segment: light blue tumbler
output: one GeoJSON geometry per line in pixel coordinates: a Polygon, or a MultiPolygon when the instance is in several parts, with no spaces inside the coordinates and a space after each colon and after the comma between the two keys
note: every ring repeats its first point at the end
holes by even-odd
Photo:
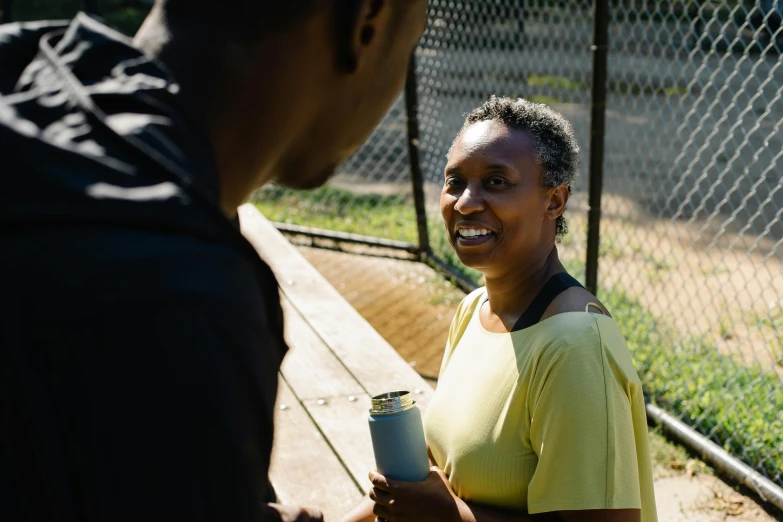
{"type": "Polygon", "coordinates": [[[383,475],[391,479],[412,482],[423,481],[430,474],[430,468],[420,411],[408,391],[396,391],[382,394],[372,398],[372,408],[370,412],[369,423],[377,470],[383,475]]]}

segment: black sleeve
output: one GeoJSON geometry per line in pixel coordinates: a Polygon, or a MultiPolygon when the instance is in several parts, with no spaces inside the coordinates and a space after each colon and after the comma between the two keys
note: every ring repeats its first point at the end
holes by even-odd
{"type": "Polygon", "coordinates": [[[266,319],[260,297],[186,293],[154,297],[113,298],[85,303],[74,295],[72,309],[53,307],[24,328],[33,332],[32,342],[25,342],[24,359],[16,358],[17,394],[22,402],[29,447],[15,456],[26,468],[39,466],[40,502],[52,501],[52,512],[66,511],[84,520],[262,521],[273,432],[272,422],[281,354],[266,319]]]}

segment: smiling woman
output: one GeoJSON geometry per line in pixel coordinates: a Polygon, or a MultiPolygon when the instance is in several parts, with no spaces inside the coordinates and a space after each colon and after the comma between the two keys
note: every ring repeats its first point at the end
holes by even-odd
{"type": "Polygon", "coordinates": [[[449,153],[441,199],[442,215],[450,244],[463,264],[484,274],[486,285],[464,298],[451,324],[437,389],[423,420],[433,468],[425,482],[406,484],[371,473],[374,489],[348,520],[372,520],[371,510],[380,520],[419,522],[433,520],[498,521],[557,520],[567,521],[648,522],[657,521],[642,387],[623,337],[605,307],[567,273],[558,256],[557,239],[567,232],[564,214],[577,172],[579,150],[569,123],[550,108],[524,100],[494,97],[469,114],[449,153]]]}
{"type": "MultiPolygon", "coordinates": [[[[526,163],[534,182],[540,186],[551,188],[565,187],[569,194],[578,177],[579,149],[570,124],[562,116],[543,105],[520,99],[515,101],[493,96],[490,100],[469,114],[462,130],[455,139],[449,153],[450,160],[446,170],[446,186],[453,185],[449,180],[450,173],[459,179],[460,161],[467,161],[469,168],[474,160],[488,159],[490,163],[484,166],[487,172],[497,171],[501,174],[514,166],[506,160],[518,158],[526,163]],[[498,154],[472,154],[474,148],[488,143],[480,143],[485,137],[486,125],[496,125],[494,131],[500,134],[494,144],[506,148],[498,154]],[[458,144],[466,148],[460,156],[452,157],[458,144]],[[511,135],[515,131],[522,134],[520,142],[515,141],[511,135]],[[506,158],[505,162],[494,162],[506,158]]],[[[555,219],[557,239],[563,237],[568,231],[565,217],[562,213],[555,219]]],[[[501,175],[494,183],[501,184],[506,182],[501,175]]]]}

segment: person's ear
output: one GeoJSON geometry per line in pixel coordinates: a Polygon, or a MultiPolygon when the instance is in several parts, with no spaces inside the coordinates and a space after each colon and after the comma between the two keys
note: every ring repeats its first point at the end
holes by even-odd
{"type": "Polygon", "coordinates": [[[335,13],[337,18],[335,26],[337,33],[337,63],[342,72],[353,73],[360,65],[367,54],[367,50],[373,45],[377,44],[379,37],[380,24],[387,18],[391,0],[338,0],[335,13]]]}
{"type": "Polygon", "coordinates": [[[570,191],[566,185],[561,186],[548,189],[548,203],[545,214],[548,219],[555,220],[563,214],[566,208],[570,195],[570,191]]]}

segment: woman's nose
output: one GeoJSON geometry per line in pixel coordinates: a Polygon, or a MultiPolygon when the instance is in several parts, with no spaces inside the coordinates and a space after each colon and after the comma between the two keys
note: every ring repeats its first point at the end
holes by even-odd
{"type": "Polygon", "coordinates": [[[461,214],[466,215],[482,211],[484,208],[484,203],[483,199],[478,192],[469,188],[466,188],[459,197],[455,205],[455,210],[461,214]]]}

